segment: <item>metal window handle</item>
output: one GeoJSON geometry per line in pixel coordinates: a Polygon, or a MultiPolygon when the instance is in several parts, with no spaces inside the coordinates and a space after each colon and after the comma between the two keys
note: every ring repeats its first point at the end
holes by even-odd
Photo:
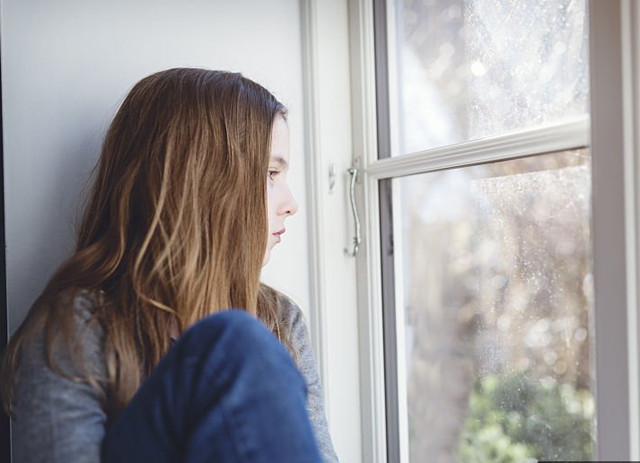
{"type": "Polygon", "coordinates": [[[351,167],[346,171],[351,175],[349,190],[350,203],[352,212],[354,218],[355,226],[355,235],[353,238],[353,247],[352,251],[345,249],[346,253],[353,257],[355,257],[358,251],[359,247],[361,243],[361,236],[360,223],[357,211],[355,199],[355,187],[358,171],[357,167],[351,167]]]}

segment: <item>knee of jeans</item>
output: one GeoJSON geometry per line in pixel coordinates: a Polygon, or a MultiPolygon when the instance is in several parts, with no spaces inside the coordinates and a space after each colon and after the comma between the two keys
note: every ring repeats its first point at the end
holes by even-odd
{"type": "Polygon", "coordinates": [[[255,353],[263,353],[268,350],[280,355],[286,351],[284,347],[266,327],[257,319],[243,310],[231,309],[206,317],[195,324],[183,334],[180,341],[187,346],[189,352],[200,351],[204,353],[217,349],[225,350],[230,349],[237,360],[244,356],[251,359],[255,353]]]}
{"type": "Polygon", "coordinates": [[[234,327],[243,326],[247,324],[260,323],[257,318],[251,315],[244,310],[238,309],[227,309],[208,316],[200,320],[190,327],[188,331],[206,331],[224,329],[233,329],[234,327]]]}

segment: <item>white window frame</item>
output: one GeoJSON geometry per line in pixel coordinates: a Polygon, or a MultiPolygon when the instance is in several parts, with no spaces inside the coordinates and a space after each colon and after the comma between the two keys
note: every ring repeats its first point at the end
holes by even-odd
{"type": "Polygon", "coordinates": [[[608,460],[640,460],[640,422],[638,333],[639,325],[638,307],[640,282],[638,269],[640,242],[638,221],[640,217],[640,158],[638,154],[640,143],[640,6],[630,0],[589,1],[590,39],[591,123],[585,118],[547,128],[526,131],[383,160],[377,160],[375,61],[372,0],[350,0],[353,145],[354,157],[361,163],[364,173],[359,189],[364,238],[360,253],[357,258],[360,346],[362,462],[387,462],[383,338],[380,263],[380,244],[378,183],[380,179],[512,158],[516,156],[590,146],[593,166],[593,249],[595,288],[595,312],[594,316],[597,412],[598,425],[596,458],[608,460]]]}
{"type": "Polygon", "coordinates": [[[638,243],[639,191],[640,181],[639,168],[640,98],[640,45],[638,31],[640,24],[640,6],[631,0],[602,1],[590,0],[591,135],[593,194],[593,248],[595,287],[596,376],[598,435],[598,455],[599,459],[640,460],[638,365],[638,288],[638,243]]]}
{"type": "Polygon", "coordinates": [[[305,120],[305,147],[309,243],[310,281],[310,334],[319,367],[325,398],[325,409],[333,442],[340,461],[349,462],[369,461],[361,453],[362,448],[360,424],[360,362],[358,308],[356,289],[356,260],[343,251],[349,245],[352,225],[349,221],[347,202],[348,169],[352,160],[350,49],[348,0],[300,0],[301,28],[303,43],[301,66],[304,80],[305,120]]]}

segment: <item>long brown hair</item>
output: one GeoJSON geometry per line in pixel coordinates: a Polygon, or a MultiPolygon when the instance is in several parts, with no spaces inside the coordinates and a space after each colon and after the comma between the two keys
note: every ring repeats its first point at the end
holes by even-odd
{"type": "Polygon", "coordinates": [[[171,345],[169,334],[173,326],[182,331],[205,316],[227,308],[241,308],[259,317],[286,343],[280,334],[274,291],[260,284],[259,277],[267,241],[266,185],[272,124],[277,114],[286,115],[286,109],[266,89],[237,73],[178,67],[148,76],[135,85],[122,104],[106,134],[93,188],[78,232],[76,252],[57,269],[7,347],[2,367],[2,394],[7,412],[16,395],[14,379],[22,346],[44,329],[48,364],[57,369],[53,356],[54,340],[62,340],[74,353],[78,335],[73,304],[59,302],[72,291],[89,290],[101,302],[92,319],[102,324],[108,378],[96,378],[87,371],[83,379],[95,386],[107,386],[110,409],[121,410],[171,345]]]}

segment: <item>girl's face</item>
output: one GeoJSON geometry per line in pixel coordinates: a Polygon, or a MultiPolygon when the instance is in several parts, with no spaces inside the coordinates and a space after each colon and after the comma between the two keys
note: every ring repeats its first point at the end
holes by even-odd
{"type": "Polygon", "coordinates": [[[268,218],[268,240],[263,265],[268,262],[271,250],[276,244],[280,242],[285,231],[284,223],[287,218],[297,212],[298,206],[287,184],[287,176],[290,156],[289,133],[287,125],[282,115],[277,115],[274,120],[271,137],[271,146],[267,184],[268,218]]]}

